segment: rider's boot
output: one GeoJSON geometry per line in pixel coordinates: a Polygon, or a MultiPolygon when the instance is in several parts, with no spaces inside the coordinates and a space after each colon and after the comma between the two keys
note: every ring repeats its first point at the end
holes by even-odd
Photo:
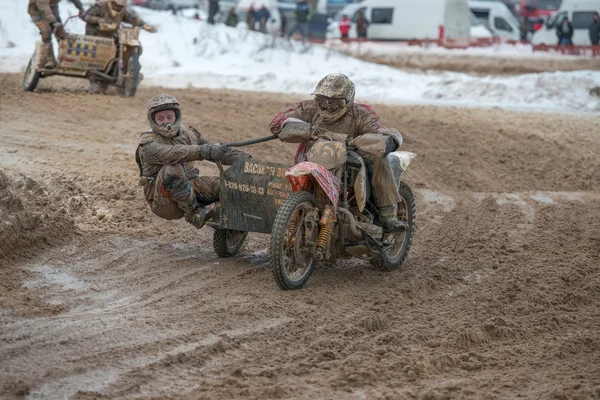
{"type": "Polygon", "coordinates": [[[45,59],[44,68],[49,69],[54,69],[56,66],[56,60],[54,54],[52,43],[44,43],[43,46],[44,51],[45,55],[45,59]]]}
{"type": "Polygon", "coordinates": [[[204,226],[206,221],[210,219],[214,214],[212,209],[208,210],[207,208],[199,205],[194,209],[189,212],[185,212],[185,220],[192,225],[198,229],[202,228],[204,226]]]}
{"type": "Polygon", "coordinates": [[[38,59],[37,69],[44,69],[47,61],[47,47],[52,45],[49,43],[43,43],[42,42],[41,47],[39,50],[38,59]]]}
{"type": "Polygon", "coordinates": [[[397,219],[396,212],[396,206],[392,205],[392,206],[381,207],[379,210],[380,216],[382,223],[382,227],[386,233],[401,233],[408,229],[408,227],[406,223],[397,219]]]}

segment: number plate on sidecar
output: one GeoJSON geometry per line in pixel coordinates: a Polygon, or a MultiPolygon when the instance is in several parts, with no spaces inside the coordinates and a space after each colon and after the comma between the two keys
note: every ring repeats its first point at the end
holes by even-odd
{"type": "Polygon", "coordinates": [[[290,165],[262,161],[254,159],[246,160],[240,159],[224,172],[225,180],[220,196],[221,202],[221,225],[227,229],[251,232],[270,233],[278,210],[285,200],[292,193],[292,189],[284,173],[290,165]]]}

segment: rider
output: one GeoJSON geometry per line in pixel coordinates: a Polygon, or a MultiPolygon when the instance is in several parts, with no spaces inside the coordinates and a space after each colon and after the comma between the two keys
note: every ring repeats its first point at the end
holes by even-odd
{"type": "Polygon", "coordinates": [[[402,135],[395,129],[384,126],[379,117],[369,106],[354,102],[355,89],[353,83],[346,75],[335,73],[326,76],[320,80],[313,93],[315,99],[303,101],[276,116],[270,124],[271,132],[284,142],[301,143],[296,156],[296,162],[304,161],[306,154],[318,136],[329,132],[345,134],[351,139],[350,145],[357,148],[359,154],[363,157],[368,168],[375,201],[381,217],[383,229],[387,232],[399,232],[406,228],[405,224],[396,218],[396,205],[400,198],[398,194],[393,172],[387,155],[402,144],[402,135]]]}
{"type": "Polygon", "coordinates": [[[139,26],[152,33],[156,32],[156,28],[146,23],[132,11],[126,8],[127,0],[99,0],[86,11],[82,19],[86,22],[86,27],[85,34],[89,35],[107,37],[117,37],[118,30],[121,22],[125,22],[135,26],[139,26]]]}
{"type": "Polygon", "coordinates": [[[213,144],[192,127],[183,126],[181,122],[182,115],[179,103],[174,97],[167,94],[159,94],[151,98],[147,106],[147,118],[152,130],[142,133],[135,160],[140,168],[140,184],[144,187],[145,197],[152,211],[160,217],[169,220],[185,217],[186,221],[199,229],[211,216],[205,206],[219,200],[219,178],[215,177],[199,176],[199,170],[193,167],[193,160],[221,161],[224,165],[231,165],[236,159],[251,157],[245,153],[220,144],[213,144]]]}
{"type": "MultiPolygon", "coordinates": [[[[109,37],[117,39],[119,27],[121,22],[125,22],[135,26],[139,26],[153,34],[157,30],[151,25],[147,24],[132,11],[126,8],[127,0],[99,0],[85,12],[83,19],[86,23],[85,34],[89,35],[105,37],[109,37]]],[[[104,93],[109,85],[99,80],[90,80],[90,92],[95,93],[104,93]]]]}
{"type": "MultiPolygon", "coordinates": [[[[57,40],[64,40],[66,37],[66,33],[62,25],[58,7],[59,0],[29,0],[28,7],[28,11],[33,21],[39,29],[42,40],[42,51],[39,58],[38,68],[41,69],[43,68],[52,69],[56,67],[56,62],[52,45],[52,33],[56,36],[57,40]]],[[[78,8],[80,16],[83,12],[83,7],[80,0],[70,0],[78,8]]]]}

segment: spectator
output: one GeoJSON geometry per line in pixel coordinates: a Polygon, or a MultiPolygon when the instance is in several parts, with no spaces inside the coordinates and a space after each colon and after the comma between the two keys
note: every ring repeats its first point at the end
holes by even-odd
{"type": "Polygon", "coordinates": [[[246,18],[246,22],[248,26],[248,29],[252,30],[256,30],[255,29],[256,11],[254,7],[254,3],[252,3],[247,13],[246,18]]]}
{"type": "Polygon", "coordinates": [[[357,28],[357,35],[359,39],[363,39],[367,38],[367,33],[368,25],[370,24],[368,20],[365,16],[363,11],[360,11],[358,17],[356,30],[357,28]]]}
{"type": "Polygon", "coordinates": [[[594,12],[593,20],[589,28],[589,35],[591,43],[593,47],[593,55],[595,56],[599,54],[600,50],[598,47],[600,44],[600,16],[598,12],[594,12]]]}
{"type": "Polygon", "coordinates": [[[266,25],[269,20],[271,16],[271,14],[264,4],[263,4],[259,10],[255,12],[255,17],[259,24],[259,28],[260,32],[265,33],[266,33],[266,25]]]}
{"type": "Polygon", "coordinates": [[[528,18],[523,16],[520,20],[519,30],[520,32],[520,39],[523,41],[527,41],[528,38],[529,28],[528,18]]]}
{"type": "Polygon", "coordinates": [[[219,0],[209,0],[208,21],[209,24],[214,24],[215,22],[214,18],[219,11],[220,7],[219,4],[219,0]]]}
{"type": "Polygon", "coordinates": [[[200,20],[200,17],[198,12],[195,13],[193,18],[196,20],[200,20]]]}
{"type": "Polygon", "coordinates": [[[557,27],[558,44],[562,46],[563,45],[572,45],[572,37],[574,32],[572,23],[569,20],[567,16],[565,16],[562,21],[557,27]]]}
{"type": "Polygon", "coordinates": [[[281,36],[282,38],[286,35],[287,31],[287,18],[284,12],[281,11],[283,10],[279,10],[281,20],[281,24],[280,29],[281,27],[281,36]]]}
{"type": "Polygon", "coordinates": [[[235,27],[236,27],[239,21],[239,19],[236,13],[234,8],[230,8],[228,15],[226,19],[225,24],[226,26],[235,27]]]}
{"type": "Polygon", "coordinates": [[[339,28],[341,35],[342,40],[348,39],[348,36],[351,25],[351,21],[349,17],[347,15],[343,15],[341,19],[339,24],[339,28]]]}
{"type": "Polygon", "coordinates": [[[300,31],[302,37],[302,41],[304,45],[305,42],[308,35],[308,24],[311,18],[312,12],[306,0],[298,0],[294,14],[296,21],[288,33],[288,41],[296,31],[300,31]]]}

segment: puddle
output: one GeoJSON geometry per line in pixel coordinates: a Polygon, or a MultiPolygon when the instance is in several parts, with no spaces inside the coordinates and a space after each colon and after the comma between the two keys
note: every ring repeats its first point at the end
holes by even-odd
{"type": "Polygon", "coordinates": [[[417,191],[422,195],[425,202],[429,204],[439,204],[443,212],[450,212],[455,209],[456,205],[456,201],[454,197],[446,195],[434,190],[425,189],[421,189],[417,191]]]}
{"type": "Polygon", "coordinates": [[[49,266],[43,265],[33,269],[33,270],[42,274],[42,278],[37,280],[31,280],[24,283],[24,287],[40,287],[52,285],[59,286],[64,290],[79,290],[88,289],[88,285],[69,274],[64,272],[60,272],[49,266]]]}

